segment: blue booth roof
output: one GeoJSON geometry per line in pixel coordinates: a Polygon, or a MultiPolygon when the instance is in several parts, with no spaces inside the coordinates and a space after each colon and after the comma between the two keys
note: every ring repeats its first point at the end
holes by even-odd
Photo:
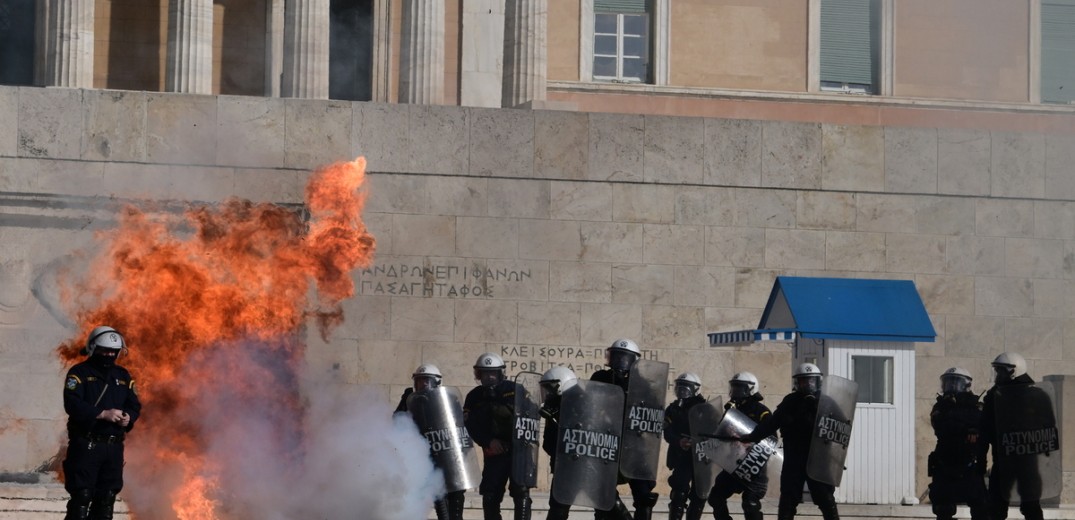
{"type": "Polygon", "coordinates": [[[787,340],[799,336],[806,338],[852,340],[912,342],[935,342],[936,333],[913,282],[906,280],[853,279],[849,278],[815,278],[779,276],[775,282],[757,330],[709,334],[711,345],[740,345],[762,340],[787,340]]]}

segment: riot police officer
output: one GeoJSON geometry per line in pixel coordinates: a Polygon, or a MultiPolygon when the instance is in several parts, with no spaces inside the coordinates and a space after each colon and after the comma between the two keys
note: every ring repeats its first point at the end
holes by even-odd
{"type": "Polygon", "coordinates": [[[473,368],[475,379],[481,383],[467,394],[464,404],[465,425],[476,443],[482,447],[484,459],[480,489],[485,520],[501,520],[500,505],[507,485],[515,507],[515,520],[530,520],[531,502],[528,487],[512,480],[512,439],[514,431],[514,414],[517,385],[505,377],[505,364],[501,357],[493,353],[485,353],[479,356],[473,368]]]}
{"type": "MultiPolygon", "coordinates": [[[[630,372],[632,367],[641,357],[641,350],[635,342],[629,339],[617,339],[606,350],[606,361],[607,369],[597,371],[589,378],[594,381],[617,385],[626,393],[628,389],[630,372]]],[[[636,479],[626,479],[632,493],[635,509],[634,520],[650,520],[653,508],[657,503],[658,495],[652,491],[656,486],[656,481],[636,479]]],[[[613,518],[632,518],[617,493],[614,508],[610,511],[595,510],[595,519],[600,520],[613,518]]]]}
{"type": "Polygon", "coordinates": [[[63,396],[64,408],[69,417],[67,424],[69,440],[66,458],[63,463],[66,489],[71,496],[67,504],[66,520],[112,520],[116,496],[123,487],[123,460],[125,435],[132,429],[140,414],[141,407],[133,379],[128,371],[116,363],[126,346],[123,336],[112,327],[99,326],[90,331],[84,351],[89,358],[68,370],[63,396]]]}
{"type": "MultiPolygon", "coordinates": [[[[742,493],[742,509],[746,520],[762,520],[761,501],[767,492],[768,478],[764,471],[755,477],[753,481],[748,483],[722,470],[716,478],[708,500],[713,507],[714,520],[732,520],[727,505],[727,499],[736,493],[742,493]]],[[[729,381],[729,402],[725,404],[725,410],[735,408],[759,425],[770,416],[770,409],[761,402],[763,397],[758,390],[759,383],[757,377],[749,372],[738,372],[729,381]]]]}
{"type": "Polygon", "coordinates": [[[973,520],[987,519],[986,492],[984,481],[984,461],[979,461],[978,436],[982,408],[977,395],[971,392],[972,378],[969,372],[959,367],[948,368],[940,377],[941,389],[929,416],[937,439],[936,449],[929,455],[927,470],[932,479],[929,489],[929,497],[933,511],[938,520],[950,520],[955,516],[957,503],[967,503],[973,520]]]}
{"type": "Polygon", "coordinates": [[[1020,511],[1026,520],[1042,520],[1043,514],[1040,502],[1043,481],[1035,456],[1008,456],[1003,453],[1000,443],[999,422],[1011,423],[1026,420],[1028,416],[1020,417],[1015,415],[1022,411],[1035,410],[1050,417],[1034,417],[1055,425],[1050,398],[1034,386],[1034,381],[1027,373],[1027,364],[1024,358],[1017,353],[1005,352],[996,357],[992,363],[995,374],[995,385],[985,393],[980,426],[980,457],[984,460],[988,446],[992,445],[993,465],[989,475],[988,492],[988,503],[991,520],[1006,520],[1013,486],[1018,490],[1020,501],[1020,511]],[[1025,400],[1003,411],[996,404],[998,391],[1011,392],[1022,392],[1025,400]]]}
{"type": "MultiPolygon", "coordinates": [[[[440,386],[442,382],[442,375],[437,366],[430,364],[422,364],[416,368],[412,374],[412,387],[405,390],[395,411],[399,413],[408,412],[408,399],[415,393],[421,394],[440,386]]],[[[456,491],[447,492],[444,496],[435,500],[434,505],[435,512],[438,520],[462,520],[465,503],[465,489],[456,491]]]]}
{"type": "MultiPolygon", "coordinates": [[[[553,479],[555,479],[555,466],[562,392],[576,384],[578,378],[570,368],[558,366],[550,369],[543,374],[540,381],[542,396],[542,406],[540,412],[546,422],[542,442],[542,448],[550,458],[550,467],[553,472],[553,479]]],[[[571,505],[558,502],[550,494],[548,514],[546,516],[547,520],[567,520],[571,505]]]]}
{"type": "Polygon", "coordinates": [[[802,363],[793,374],[793,391],[785,396],[774,412],[759,424],[744,440],[757,443],[779,430],[783,439],[784,459],[781,475],[778,520],[791,520],[795,515],[798,504],[802,502],[802,492],[804,484],[809,488],[813,502],[818,506],[825,520],[839,520],[839,515],[834,496],[835,486],[808,477],[806,470],[811,441],[817,412],[823,376],[819,368],[814,363],[802,363]]]}
{"type": "MultiPolygon", "coordinates": [[[[676,400],[665,409],[663,436],[668,445],[666,464],[671,471],[668,482],[671,487],[668,520],[681,520],[685,511],[689,520],[700,520],[705,502],[694,495],[693,460],[693,445],[689,422],[689,409],[706,401],[699,393],[701,386],[701,380],[695,373],[685,372],[676,377],[674,384],[674,391],[676,400]]],[[[697,484],[707,486],[709,482],[697,484]]]]}

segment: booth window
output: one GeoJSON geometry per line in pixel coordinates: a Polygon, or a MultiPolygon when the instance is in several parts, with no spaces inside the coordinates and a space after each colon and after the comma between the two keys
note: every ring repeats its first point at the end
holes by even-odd
{"type": "Polygon", "coordinates": [[[594,5],[593,80],[603,81],[643,83],[650,81],[650,29],[649,1],[644,0],[596,0],[594,5]]]}
{"type": "Polygon", "coordinates": [[[852,356],[853,368],[853,380],[858,383],[858,403],[868,403],[893,404],[893,358],[878,356],[852,356]]]}
{"type": "Polygon", "coordinates": [[[820,55],[820,70],[821,90],[857,94],[878,94],[880,69],[880,20],[881,12],[879,0],[822,0],[820,6],[821,10],[820,55]]]}

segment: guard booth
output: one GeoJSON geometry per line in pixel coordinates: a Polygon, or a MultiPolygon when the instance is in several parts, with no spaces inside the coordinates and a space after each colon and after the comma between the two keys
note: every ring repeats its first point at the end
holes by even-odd
{"type": "Polygon", "coordinates": [[[788,277],[777,277],[757,329],[708,334],[710,347],[742,346],[764,341],[775,341],[790,344],[793,356],[792,369],[805,362],[815,363],[826,375],[838,375],[858,382],[859,394],[844,476],[836,494],[838,502],[866,504],[917,504],[915,485],[915,342],[934,342],[936,333],[913,282],[903,280],[850,279],[788,277]]]}

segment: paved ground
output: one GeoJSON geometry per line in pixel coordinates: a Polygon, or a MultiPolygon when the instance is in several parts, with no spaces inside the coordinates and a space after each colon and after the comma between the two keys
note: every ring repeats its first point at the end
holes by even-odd
{"type": "MultiPolygon", "coordinates": [[[[58,520],[63,519],[67,495],[59,484],[10,484],[0,483],[0,520],[58,520]]],[[[872,520],[883,519],[904,520],[933,519],[929,505],[904,506],[840,504],[841,520],[872,520]]],[[[466,510],[464,516],[466,520],[483,520],[480,498],[476,492],[468,493],[466,510]]],[[[1045,509],[1045,518],[1049,520],[1075,520],[1075,506],[1064,506],[1060,508],[1045,509]]],[[[548,494],[535,494],[533,520],[544,520],[548,501],[548,494]]],[[[810,504],[805,504],[799,507],[799,517],[819,519],[820,515],[815,507],[810,504]]],[[[667,501],[663,497],[655,511],[654,518],[663,520],[667,513],[667,501]]],[[[776,501],[764,501],[763,512],[772,519],[776,517],[776,501]]],[[[117,505],[116,520],[125,520],[129,518],[125,504],[120,501],[117,505]]],[[[588,510],[579,509],[570,516],[577,519],[591,518],[592,513],[588,510]]],[[[742,518],[738,503],[733,500],[729,505],[734,519],[742,518]]],[[[504,518],[510,520],[512,511],[510,497],[504,500],[504,518]]],[[[969,513],[965,507],[960,507],[957,518],[969,518],[969,513]]],[[[1017,509],[1012,509],[1009,519],[1022,519],[1017,509]]],[[[708,507],[704,519],[712,518],[708,507]]],[[[361,520],[378,520],[362,518],[357,512],[355,518],[361,520]]],[[[428,519],[436,519],[431,510],[428,519]]]]}

